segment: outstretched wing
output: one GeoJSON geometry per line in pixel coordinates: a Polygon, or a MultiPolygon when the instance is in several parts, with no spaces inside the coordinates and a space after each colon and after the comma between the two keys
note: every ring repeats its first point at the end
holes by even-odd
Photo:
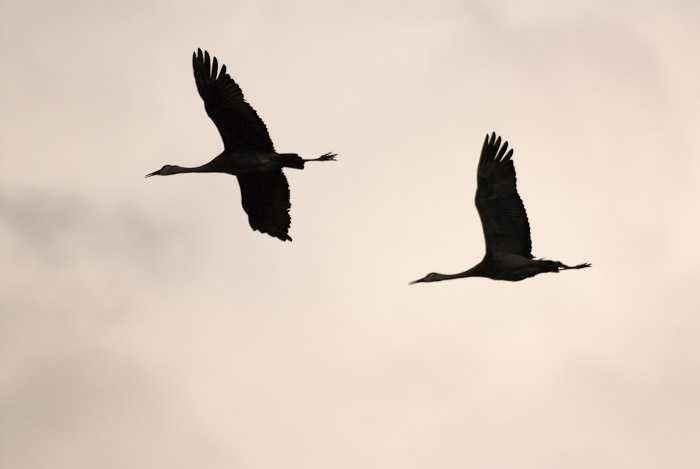
{"type": "Polygon", "coordinates": [[[204,102],[206,111],[218,129],[227,152],[248,150],[265,151],[274,151],[273,145],[265,125],[256,112],[245,100],[240,88],[226,71],[226,66],[222,65],[220,72],[215,56],[211,62],[209,52],[198,49],[197,53],[193,54],[193,63],[194,75],[198,91],[204,102]]]}
{"type": "Polygon", "coordinates": [[[292,239],[287,235],[291,222],[289,213],[290,205],[290,195],[287,181],[281,169],[275,171],[237,176],[240,185],[242,204],[244,209],[248,215],[250,225],[253,229],[285,241],[292,239]]]}
{"type": "Polygon", "coordinates": [[[477,188],[475,203],[481,219],[485,240],[487,257],[511,254],[517,254],[531,258],[531,242],[529,225],[525,208],[516,190],[516,176],[514,167],[511,157],[513,153],[512,149],[506,154],[509,143],[505,142],[501,147],[501,138],[492,133],[491,138],[487,134],[482,150],[477,173],[477,188]]]}

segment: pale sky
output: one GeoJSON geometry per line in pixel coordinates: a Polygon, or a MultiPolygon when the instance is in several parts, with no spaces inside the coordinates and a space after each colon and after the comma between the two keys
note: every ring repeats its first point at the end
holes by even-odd
{"type": "Polygon", "coordinates": [[[700,7],[692,1],[292,1],[3,1],[0,5],[0,434],[0,468],[463,469],[692,469],[700,467],[700,321],[698,302],[699,219],[700,7]],[[311,158],[333,150],[339,162],[309,165],[304,171],[286,170],[292,192],[292,244],[250,230],[233,176],[202,174],[143,179],[165,164],[202,165],[220,152],[223,145],[197,94],[191,68],[191,53],[201,46],[223,62],[267,125],[277,150],[311,158]],[[534,255],[573,264],[591,261],[593,269],[543,275],[517,283],[471,279],[407,286],[429,272],[456,273],[473,266],[484,254],[483,235],[474,203],[477,161],[484,135],[495,130],[513,146],[519,191],[530,218],[534,255]]]}

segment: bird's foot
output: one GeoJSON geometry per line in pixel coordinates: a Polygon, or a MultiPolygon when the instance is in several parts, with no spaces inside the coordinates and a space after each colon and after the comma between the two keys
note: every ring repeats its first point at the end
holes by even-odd
{"type": "Polygon", "coordinates": [[[337,154],[333,153],[327,153],[314,160],[319,161],[337,161],[336,158],[337,154]]]}

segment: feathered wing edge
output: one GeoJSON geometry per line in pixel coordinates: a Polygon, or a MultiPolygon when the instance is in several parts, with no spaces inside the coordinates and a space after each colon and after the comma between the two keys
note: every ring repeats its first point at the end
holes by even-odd
{"type": "Polygon", "coordinates": [[[204,101],[206,112],[216,126],[221,136],[227,151],[243,151],[247,150],[268,151],[274,151],[274,147],[265,124],[250,104],[246,102],[241,89],[226,71],[226,65],[222,65],[219,72],[217,57],[210,58],[209,52],[198,49],[192,59],[194,76],[198,92],[204,101]]]}
{"type": "Polygon", "coordinates": [[[529,224],[525,208],[517,192],[515,168],[511,159],[514,150],[508,151],[508,141],[501,146],[501,138],[492,133],[490,137],[486,135],[479,162],[477,173],[477,188],[475,203],[481,219],[486,245],[486,256],[517,254],[531,258],[531,241],[529,224]]]}
{"type": "Polygon", "coordinates": [[[289,211],[291,206],[289,188],[287,180],[281,169],[276,171],[247,175],[241,175],[237,176],[239,183],[243,208],[248,215],[251,228],[284,241],[293,240],[288,234],[291,222],[289,211]]]}

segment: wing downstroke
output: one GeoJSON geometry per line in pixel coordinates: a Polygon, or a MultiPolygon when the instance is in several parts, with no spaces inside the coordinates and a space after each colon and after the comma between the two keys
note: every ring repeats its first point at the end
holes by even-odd
{"type": "Polygon", "coordinates": [[[284,241],[291,240],[288,233],[291,222],[289,212],[290,206],[290,196],[288,183],[281,169],[276,171],[246,175],[237,176],[240,186],[242,205],[248,215],[251,228],[278,238],[284,241]]]}

